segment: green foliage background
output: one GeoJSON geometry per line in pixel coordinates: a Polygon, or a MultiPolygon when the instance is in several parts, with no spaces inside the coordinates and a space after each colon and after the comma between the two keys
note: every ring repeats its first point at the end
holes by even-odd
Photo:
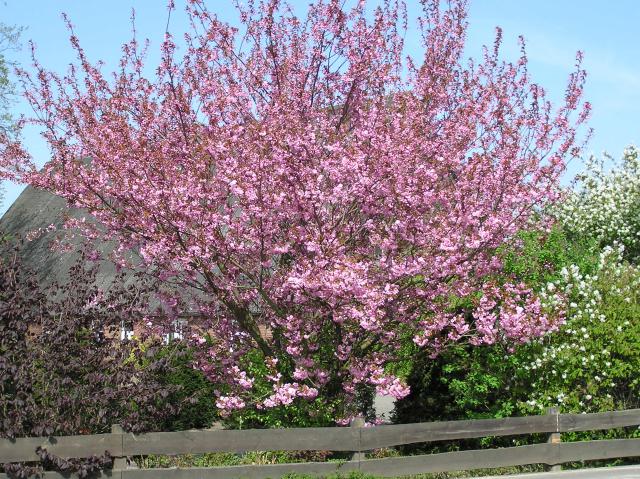
{"type": "MultiPolygon", "coordinates": [[[[514,346],[499,344],[481,346],[455,345],[433,360],[426,354],[418,355],[407,377],[412,390],[411,395],[397,403],[394,420],[401,423],[424,421],[503,417],[544,413],[547,407],[557,407],[563,412],[581,413],[637,408],[640,403],[640,269],[628,259],[623,246],[615,240],[603,246],[601,237],[578,234],[560,224],[548,231],[534,229],[520,233],[514,244],[500,251],[504,266],[503,275],[519,278],[543,296],[559,292],[562,296],[567,319],[557,331],[525,344],[514,346]]],[[[430,450],[461,449],[486,445],[512,445],[534,441],[541,438],[487,438],[483,440],[436,444],[425,447],[430,450]]],[[[637,428],[627,430],[599,431],[563,435],[563,440],[593,439],[638,436],[637,428]]]]}

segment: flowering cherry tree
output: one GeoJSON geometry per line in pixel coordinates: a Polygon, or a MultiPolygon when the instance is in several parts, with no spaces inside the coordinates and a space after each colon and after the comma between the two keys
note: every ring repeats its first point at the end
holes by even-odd
{"type": "Polygon", "coordinates": [[[269,408],[319,396],[350,397],[360,385],[375,386],[378,393],[400,398],[409,391],[388,369],[406,340],[433,353],[450,341],[491,342],[506,338],[521,342],[554,326],[536,295],[521,284],[497,284],[493,279],[501,264],[492,253],[528,221],[534,210],[557,198],[557,181],[567,159],[580,154],[575,131],[588,115],[588,105],[580,100],[585,76],[578,54],[576,70],[569,78],[563,105],[553,107],[543,89],[530,81],[525,53],[514,64],[499,60],[500,34],[478,62],[462,60],[466,26],[466,1],[456,0],[444,11],[437,0],[425,0],[418,25],[423,54],[407,57],[403,44],[408,21],[404,3],[389,0],[369,12],[363,0],[348,8],[339,0],[315,0],[302,19],[282,0],[266,0],[239,7],[240,29],[223,23],[199,0],[187,1],[191,27],[182,50],[169,32],[162,45],[162,60],[153,79],[146,77],[143,68],[146,48],[135,39],[124,45],[120,68],[108,76],[88,60],[70,26],[78,60],[63,77],[35,63],[36,73],[20,72],[26,95],[37,115],[30,121],[41,127],[53,155],[39,172],[23,143],[5,139],[0,161],[5,176],[51,191],[88,212],[99,221],[69,223],[88,237],[120,243],[113,260],[123,262],[131,248],[140,252],[145,269],[189,291],[210,332],[200,366],[221,386],[216,404],[226,412],[250,406],[269,408]],[[256,399],[252,392],[256,379],[242,364],[249,351],[263,358],[272,393],[256,399]],[[474,306],[463,311],[451,307],[451,297],[467,297],[474,306]]]}

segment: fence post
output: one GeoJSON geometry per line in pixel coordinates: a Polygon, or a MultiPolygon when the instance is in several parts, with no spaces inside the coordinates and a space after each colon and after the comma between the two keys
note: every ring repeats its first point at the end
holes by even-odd
{"type": "MultiPolygon", "coordinates": [[[[350,427],[359,429],[365,427],[365,419],[361,416],[357,416],[350,421],[350,427]]],[[[352,461],[361,461],[365,459],[365,453],[361,451],[354,453],[352,457],[352,461]]],[[[360,437],[358,439],[358,446],[360,447],[361,444],[360,437]]]]}
{"type": "MultiPolygon", "coordinates": [[[[561,443],[561,434],[559,431],[559,409],[555,407],[550,407],[546,409],[546,414],[551,415],[555,415],[556,421],[556,432],[551,433],[549,434],[548,443],[553,445],[561,443]]],[[[548,470],[553,472],[557,472],[562,470],[562,466],[559,464],[550,464],[548,470]]]]}
{"type": "MultiPolygon", "coordinates": [[[[124,456],[113,456],[113,465],[112,470],[123,470],[128,468],[128,459],[124,456]]],[[[113,424],[111,427],[111,434],[124,434],[124,431],[120,424],[113,424]]],[[[124,451],[121,452],[124,453],[124,451]]]]}

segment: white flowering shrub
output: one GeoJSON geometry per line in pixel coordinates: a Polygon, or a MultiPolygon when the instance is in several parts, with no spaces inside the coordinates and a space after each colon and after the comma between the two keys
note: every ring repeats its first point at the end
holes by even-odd
{"type": "Polygon", "coordinates": [[[595,273],[586,275],[577,265],[562,269],[560,279],[547,285],[548,293],[554,295],[561,291],[566,298],[567,320],[558,332],[548,335],[517,352],[520,357],[518,376],[531,384],[526,388],[529,398],[520,402],[522,412],[539,413],[549,406],[558,406],[562,412],[592,412],[640,407],[640,268],[623,261],[624,246],[616,243],[603,249],[595,273]]]}
{"type": "Polygon", "coordinates": [[[635,147],[629,147],[624,152],[621,162],[617,162],[606,153],[602,159],[592,157],[587,161],[585,172],[578,176],[576,187],[568,193],[564,201],[558,204],[553,213],[568,231],[579,237],[594,237],[599,240],[602,246],[611,245],[615,242],[625,245],[627,258],[637,259],[640,254],[640,159],[639,150],[635,147]],[[605,163],[613,163],[613,169],[605,169],[605,163]]]}

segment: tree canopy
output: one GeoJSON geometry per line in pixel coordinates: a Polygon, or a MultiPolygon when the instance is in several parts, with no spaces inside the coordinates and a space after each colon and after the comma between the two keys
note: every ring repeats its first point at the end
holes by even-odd
{"type": "MultiPolygon", "coordinates": [[[[315,398],[352,398],[360,387],[373,387],[381,394],[403,397],[409,388],[387,368],[411,341],[433,354],[452,341],[469,340],[478,345],[504,339],[521,342],[555,327],[555,318],[547,314],[544,302],[522,282],[496,277],[502,266],[494,252],[526,225],[536,210],[555,200],[565,161],[581,153],[577,130],[587,117],[590,106],[581,100],[584,78],[579,55],[562,104],[555,108],[528,75],[526,54],[510,63],[500,59],[501,33],[479,61],[465,61],[466,1],[456,0],[443,10],[437,0],[425,1],[418,27],[423,55],[408,57],[404,50],[407,16],[403,1],[385,2],[369,14],[363,1],[348,9],[338,0],[315,0],[301,19],[282,0],[250,1],[240,11],[240,28],[223,23],[199,0],[189,0],[187,8],[192,28],[181,51],[169,31],[161,47],[163,57],[154,78],[144,75],[145,49],[136,38],[124,45],[120,68],[109,76],[88,59],[70,24],[71,40],[79,59],[65,76],[49,71],[36,61],[36,73],[19,71],[24,93],[37,114],[31,121],[42,128],[53,158],[39,172],[24,143],[8,137],[0,150],[0,166],[3,176],[49,190],[90,213],[98,222],[69,221],[88,238],[117,241],[121,245],[113,259],[124,265],[130,248],[141,252],[144,268],[166,281],[201,291],[190,300],[207,323],[195,340],[206,346],[199,365],[219,385],[217,406],[227,412],[251,406],[263,409],[315,398]],[[246,359],[258,355],[265,366],[260,379],[249,370],[246,359]],[[254,386],[264,380],[269,386],[266,396],[253,395],[254,386]]],[[[164,297],[168,311],[175,307],[175,299],[164,297]]],[[[336,416],[348,416],[350,402],[336,416]]]]}

